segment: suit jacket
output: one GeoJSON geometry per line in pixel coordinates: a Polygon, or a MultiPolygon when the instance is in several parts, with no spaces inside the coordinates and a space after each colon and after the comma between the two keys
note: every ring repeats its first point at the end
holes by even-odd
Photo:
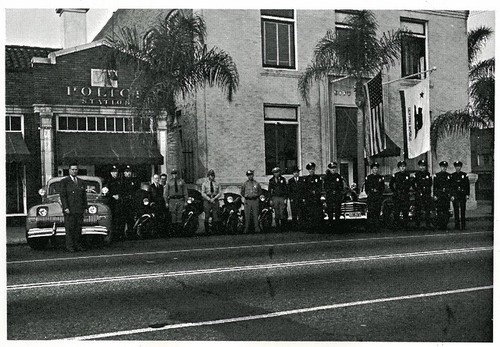
{"type": "Polygon", "coordinates": [[[159,205],[165,205],[165,201],[163,196],[164,194],[164,186],[160,184],[159,183],[157,188],[153,182],[152,184],[150,184],[149,190],[151,194],[151,196],[154,202],[159,205]]]}
{"type": "Polygon", "coordinates": [[[87,200],[85,180],[77,177],[77,184],[75,184],[69,175],[61,180],[61,188],[60,197],[63,211],[68,208],[71,214],[83,214],[87,206],[87,200]]]}
{"type": "Polygon", "coordinates": [[[298,176],[298,180],[296,183],[295,178],[296,177],[293,177],[288,180],[288,191],[290,199],[299,199],[303,197],[304,191],[304,183],[302,178],[298,176]]]}

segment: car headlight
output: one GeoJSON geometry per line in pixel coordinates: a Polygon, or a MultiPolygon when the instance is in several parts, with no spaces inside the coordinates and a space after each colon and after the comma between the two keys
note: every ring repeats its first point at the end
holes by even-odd
{"type": "Polygon", "coordinates": [[[40,216],[44,217],[48,215],[48,208],[46,207],[39,207],[37,211],[37,215],[40,216]]]}
{"type": "Polygon", "coordinates": [[[326,199],[326,197],[325,196],[322,196],[321,195],[320,200],[324,202],[326,199]]]}
{"type": "Polygon", "coordinates": [[[97,212],[97,206],[93,205],[91,205],[90,207],[89,205],[88,212],[91,214],[96,214],[97,212]]]}
{"type": "Polygon", "coordinates": [[[262,195],[261,194],[260,199],[262,202],[265,201],[265,197],[266,196],[262,195]]]}
{"type": "Polygon", "coordinates": [[[39,189],[38,193],[39,195],[44,196],[46,192],[44,188],[40,188],[42,189],[39,189]]]}
{"type": "Polygon", "coordinates": [[[109,192],[109,188],[107,187],[103,187],[101,191],[103,195],[105,195],[109,192]]]}
{"type": "Polygon", "coordinates": [[[234,199],[232,196],[228,196],[227,198],[227,202],[229,203],[233,203],[234,199]]]}
{"type": "Polygon", "coordinates": [[[192,204],[194,202],[194,198],[192,197],[188,197],[187,202],[188,204],[192,204]]]}
{"type": "Polygon", "coordinates": [[[149,203],[149,199],[148,198],[144,198],[143,200],[143,204],[146,205],[150,204],[149,203]]]}

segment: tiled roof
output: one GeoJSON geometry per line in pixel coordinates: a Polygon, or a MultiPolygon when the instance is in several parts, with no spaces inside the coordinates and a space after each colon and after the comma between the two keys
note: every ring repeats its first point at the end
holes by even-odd
{"type": "Polygon", "coordinates": [[[5,58],[6,62],[5,63],[7,71],[18,70],[24,70],[30,68],[31,59],[34,57],[40,57],[47,58],[49,53],[56,51],[61,49],[59,48],[54,48],[32,47],[28,46],[6,45],[5,58]]]}

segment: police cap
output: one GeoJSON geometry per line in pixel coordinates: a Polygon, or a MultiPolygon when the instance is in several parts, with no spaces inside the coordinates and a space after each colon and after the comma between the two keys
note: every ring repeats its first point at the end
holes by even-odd
{"type": "Polygon", "coordinates": [[[335,162],[330,162],[327,167],[330,169],[337,168],[337,163],[335,162]]]}
{"type": "Polygon", "coordinates": [[[254,174],[254,170],[247,170],[246,174],[247,176],[252,175],[254,174]]]}
{"type": "Polygon", "coordinates": [[[456,161],[453,163],[454,167],[462,167],[463,165],[464,164],[460,161],[456,161]]]}
{"type": "Polygon", "coordinates": [[[418,162],[418,166],[426,166],[426,161],[424,160],[419,160],[418,162]]]}
{"type": "Polygon", "coordinates": [[[398,168],[404,166],[406,167],[407,165],[405,161],[399,161],[397,164],[397,166],[398,168]]]}
{"type": "Polygon", "coordinates": [[[209,176],[213,176],[211,175],[215,176],[215,173],[213,169],[209,169],[211,170],[208,170],[207,174],[207,178],[209,176]]]}
{"type": "Polygon", "coordinates": [[[295,166],[292,168],[292,172],[300,172],[301,170],[297,167],[299,166],[295,166]]]}
{"type": "Polygon", "coordinates": [[[378,162],[373,162],[370,166],[371,169],[375,167],[379,168],[378,167],[380,166],[378,162]]]}
{"type": "Polygon", "coordinates": [[[119,171],[118,166],[114,165],[111,167],[110,173],[111,172],[118,172],[119,171]]]}
{"type": "Polygon", "coordinates": [[[178,170],[176,169],[172,169],[171,172],[171,174],[178,174],[178,170]]]}
{"type": "Polygon", "coordinates": [[[132,172],[132,169],[130,165],[126,165],[124,171],[131,172],[132,172]]]}
{"type": "Polygon", "coordinates": [[[282,170],[278,167],[274,167],[272,170],[272,173],[276,173],[281,171],[282,170]]]}
{"type": "Polygon", "coordinates": [[[313,162],[311,162],[306,165],[306,169],[309,170],[314,169],[316,166],[317,165],[313,162]]]}
{"type": "Polygon", "coordinates": [[[440,167],[448,167],[448,162],[446,161],[441,161],[439,164],[440,167]]]}

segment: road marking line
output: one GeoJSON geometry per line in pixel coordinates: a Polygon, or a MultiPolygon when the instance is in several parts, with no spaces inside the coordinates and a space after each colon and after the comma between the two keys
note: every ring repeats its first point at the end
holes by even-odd
{"type": "Polygon", "coordinates": [[[326,265],[338,263],[344,263],[364,261],[386,260],[398,258],[406,258],[430,256],[492,251],[494,247],[476,247],[474,248],[446,249],[442,250],[378,255],[358,257],[325,259],[293,262],[266,264],[242,266],[188,270],[157,273],[95,278],[60,281],[27,283],[7,286],[8,291],[67,286],[75,285],[105,283],[109,282],[132,281],[150,279],[197,275],[202,275],[235,272],[276,269],[309,266],[326,265]]]}
{"type": "Polygon", "coordinates": [[[335,304],[306,308],[274,312],[263,314],[231,318],[197,322],[183,323],[173,324],[155,328],[150,327],[104,333],[83,336],[69,337],[60,340],[93,340],[120,336],[129,335],[167,330],[206,326],[216,325],[249,321],[266,319],[280,317],[334,309],[373,304],[388,302],[425,298],[479,291],[493,289],[493,285],[477,287],[459,289],[426,293],[407,295],[394,297],[365,300],[353,302],[335,304]]]}
{"type": "Polygon", "coordinates": [[[199,248],[161,251],[139,252],[130,253],[110,254],[69,257],[35,259],[31,260],[9,261],[5,263],[8,265],[43,262],[62,261],[88,259],[121,257],[166,254],[173,254],[206,251],[221,251],[247,249],[262,248],[286,246],[302,246],[319,244],[336,243],[363,241],[378,241],[423,238],[430,237],[445,237],[454,236],[473,235],[491,233],[491,231],[483,231],[479,232],[447,233],[416,235],[395,236],[385,237],[357,238],[332,240],[312,241],[306,241],[283,243],[273,243],[253,245],[246,245],[219,247],[199,248]]]}

